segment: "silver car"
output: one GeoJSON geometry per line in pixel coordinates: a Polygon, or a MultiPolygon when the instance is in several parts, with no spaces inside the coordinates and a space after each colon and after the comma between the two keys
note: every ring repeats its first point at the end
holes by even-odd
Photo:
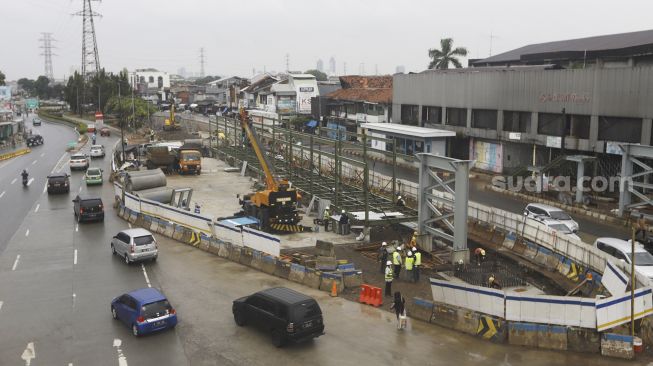
{"type": "Polygon", "coordinates": [[[158,246],[154,237],[149,231],[141,228],[137,228],[120,231],[117,235],[112,238],[111,245],[111,250],[113,254],[123,257],[127,265],[135,261],[148,260],[156,261],[158,254],[158,246]]]}

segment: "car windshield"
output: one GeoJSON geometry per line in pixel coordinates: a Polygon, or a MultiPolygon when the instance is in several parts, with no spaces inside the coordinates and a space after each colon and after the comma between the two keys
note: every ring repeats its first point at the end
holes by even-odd
{"type": "Polygon", "coordinates": [[[136,246],[146,245],[150,244],[154,242],[154,238],[150,235],[144,235],[146,236],[142,236],[134,237],[134,242],[136,246]]]}
{"type": "Polygon", "coordinates": [[[550,224],[548,225],[551,229],[567,234],[573,233],[572,232],[566,225],[562,224],[550,224]]]}
{"type": "Polygon", "coordinates": [[[103,202],[99,199],[85,199],[87,200],[82,200],[80,204],[81,204],[82,207],[96,207],[101,205],[102,203],[103,202]]]}
{"type": "Polygon", "coordinates": [[[144,318],[149,319],[158,317],[163,316],[169,314],[170,310],[172,310],[171,306],[167,300],[162,300],[156,302],[143,305],[141,309],[141,314],[144,318]]]}
{"type": "Polygon", "coordinates": [[[88,169],[87,171],[87,175],[92,176],[101,175],[101,171],[98,169],[88,169]]]}
{"type": "Polygon", "coordinates": [[[299,322],[322,314],[319,305],[314,301],[307,301],[293,307],[293,313],[292,315],[294,320],[299,322]]]}
{"type": "MultiPolygon", "coordinates": [[[[652,255],[648,252],[636,252],[635,255],[635,264],[639,266],[653,266],[653,255],[652,255]]],[[[629,257],[630,259],[630,253],[626,253],[629,257]]]]}
{"type": "Polygon", "coordinates": [[[557,220],[571,220],[572,218],[567,214],[563,211],[551,211],[550,213],[550,217],[557,220]]]}
{"type": "Polygon", "coordinates": [[[198,154],[184,154],[183,160],[186,161],[199,161],[200,159],[200,155],[198,154]]]}

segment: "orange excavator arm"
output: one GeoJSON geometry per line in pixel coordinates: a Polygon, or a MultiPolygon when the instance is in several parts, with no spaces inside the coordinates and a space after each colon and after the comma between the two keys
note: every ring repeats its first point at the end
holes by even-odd
{"type": "Polygon", "coordinates": [[[241,126],[244,129],[264,172],[266,179],[266,186],[268,190],[277,191],[278,189],[278,184],[272,173],[271,169],[263,152],[260,147],[257,136],[253,130],[249,125],[247,111],[243,108],[241,108],[240,113],[241,126]]]}

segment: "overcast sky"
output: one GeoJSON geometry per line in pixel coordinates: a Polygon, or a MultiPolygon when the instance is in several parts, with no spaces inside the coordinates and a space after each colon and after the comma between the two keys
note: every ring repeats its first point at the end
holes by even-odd
{"type": "MultiPolygon", "coordinates": [[[[335,56],[338,74],[344,73],[344,62],[347,74],[359,74],[364,69],[365,74],[394,73],[396,65],[404,65],[407,71],[421,71],[429,64],[427,49],[438,46],[441,38],[452,37],[456,46],[468,47],[470,58],[482,58],[509,50],[528,44],[606,34],[652,29],[653,0],[590,1],[469,0],[461,1],[417,0],[192,0],[106,0],[92,3],[94,10],[102,14],[95,24],[101,66],[110,71],[152,67],[175,74],[182,66],[189,73],[200,73],[199,49],[205,48],[205,74],[252,76],[252,70],[284,71],[287,53],[291,70],[315,69],[318,58],[328,67],[328,59],[335,56]]],[[[53,66],[56,79],[68,76],[81,62],[82,18],[70,15],[82,9],[82,0],[0,0],[0,30],[3,46],[0,55],[0,68],[10,81],[23,77],[35,78],[44,73],[44,61],[39,44],[40,32],[50,32],[57,41],[53,66]]]]}

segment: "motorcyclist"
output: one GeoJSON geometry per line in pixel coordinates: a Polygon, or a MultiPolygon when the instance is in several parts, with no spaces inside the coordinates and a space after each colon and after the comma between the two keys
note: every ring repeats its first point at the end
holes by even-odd
{"type": "Polygon", "coordinates": [[[25,184],[26,186],[28,179],[28,173],[26,169],[24,169],[21,174],[24,186],[25,184]]]}

